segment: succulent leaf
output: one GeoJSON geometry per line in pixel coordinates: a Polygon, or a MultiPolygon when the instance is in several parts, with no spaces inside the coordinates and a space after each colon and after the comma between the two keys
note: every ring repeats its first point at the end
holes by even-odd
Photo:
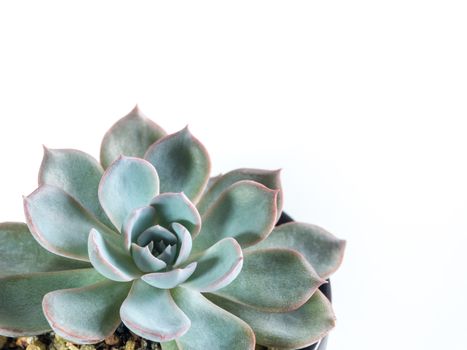
{"type": "Polygon", "coordinates": [[[87,285],[103,280],[103,277],[93,269],[79,269],[75,270],[33,273],[16,276],[0,277],[0,334],[13,337],[37,335],[46,332],[51,328],[43,314],[42,307],[42,300],[44,295],[55,290],[67,288],[75,288],[87,285]]]}
{"type": "Polygon", "coordinates": [[[106,213],[116,228],[120,230],[127,217],[137,208],[148,205],[152,198],[159,193],[159,178],[157,173],[153,166],[143,159],[127,157],[120,157],[106,170],[101,180],[98,193],[100,202],[106,213]]]}
{"type": "Polygon", "coordinates": [[[102,140],[100,156],[101,162],[105,169],[121,155],[142,158],[149,146],[166,135],[165,131],[159,126],[146,117],[136,106],[130,113],[115,123],[108,131],[102,140]]]}
{"type": "Polygon", "coordinates": [[[111,280],[122,282],[130,281],[137,278],[141,275],[141,272],[135,264],[129,252],[123,248],[123,238],[119,236],[113,237],[111,239],[102,235],[98,230],[92,229],[89,235],[88,246],[89,258],[94,268],[104,276],[111,280]]]}
{"type": "Polygon", "coordinates": [[[176,222],[172,224],[172,228],[177,237],[178,241],[178,251],[177,258],[173,266],[178,266],[187,260],[191,252],[192,248],[192,238],[189,231],[182,225],[176,222]]]}
{"type": "Polygon", "coordinates": [[[193,273],[196,269],[197,263],[193,262],[185,267],[173,269],[169,271],[163,272],[158,272],[147,274],[142,276],[142,280],[154,287],[162,289],[171,289],[186,281],[193,273]]]}
{"type": "Polygon", "coordinates": [[[172,290],[172,294],[176,303],[192,322],[189,330],[183,335],[176,340],[180,349],[189,350],[203,350],[207,349],[214,350],[253,350],[255,347],[255,336],[250,326],[240,319],[220,308],[212,303],[199,293],[187,288],[180,287],[172,290]]]}
{"type": "Polygon", "coordinates": [[[167,245],[159,255],[157,255],[157,258],[164,261],[169,265],[173,265],[175,263],[176,255],[176,247],[171,245],[167,245]]]}
{"type": "Polygon", "coordinates": [[[236,278],[242,269],[243,259],[242,249],[235,239],[229,237],[221,240],[202,253],[190,257],[190,260],[196,260],[198,263],[197,269],[183,285],[189,288],[201,292],[209,292],[217,290],[226,286],[236,278]]]}
{"type": "Polygon", "coordinates": [[[184,192],[194,203],[198,199],[208,182],[210,170],[210,161],[209,156],[204,146],[189,131],[187,127],[178,132],[167,136],[154,143],[147,151],[144,157],[147,160],[157,169],[161,180],[161,192],[184,192]]]}
{"type": "Polygon", "coordinates": [[[196,208],[187,197],[184,193],[163,193],[151,200],[151,204],[155,209],[158,223],[163,226],[169,227],[172,222],[177,222],[183,225],[189,230],[193,237],[199,233],[201,226],[201,218],[196,208]]]}
{"type": "Polygon", "coordinates": [[[159,225],[155,225],[147,229],[139,235],[137,239],[137,243],[141,246],[145,246],[151,242],[158,241],[163,241],[170,244],[176,244],[178,240],[176,235],[171,232],[165,228],[159,225]]]}
{"type": "Polygon", "coordinates": [[[335,326],[335,317],[330,303],[326,297],[318,290],[313,295],[306,303],[296,310],[290,312],[280,313],[275,313],[260,311],[228,300],[213,294],[206,295],[207,298],[224,309],[240,318],[250,325],[256,336],[257,343],[264,346],[291,349],[295,349],[305,347],[314,343],[325,336],[335,326]]]}
{"type": "Polygon", "coordinates": [[[42,248],[31,234],[26,224],[22,223],[8,222],[6,223],[0,223],[0,277],[37,272],[58,271],[92,267],[89,263],[70,259],[53,254],[42,248]]]}
{"type": "Polygon", "coordinates": [[[234,170],[222,175],[210,179],[209,189],[205,192],[197,205],[198,210],[202,216],[209,208],[212,203],[214,203],[225,190],[232,185],[240,181],[249,180],[257,182],[271,189],[279,190],[277,198],[277,217],[279,217],[282,210],[283,197],[280,176],[280,170],[272,170],[274,171],[258,169],[243,168],[234,170]]]}
{"type": "Polygon", "coordinates": [[[338,239],[330,233],[318,226],[299,222],[292,222],[276,227],[270,234],[267,239],[250,248],[251,250],[267,248],[278,248],[280,247],[293,249],[301,253],[308,261],[322,278],[327,278],[339,267],[342,261],[345,248],[345,241],[338,239]]]}
{"type": "Polygon", "coordinates": [[[202,218],[203,225],[200,233],[193,242],[193,251],[196,253],[206,249],[223,238],[228,237],[234,237],[243,248],[257,243],[266,238],[273,228],[276,221],[277,208],[276,205],[277,190],[272,190],[256,182],[247,180],[235,183],[224,191],[205,214],[202,218]]]}
{"type": "Polygon", "coordinates": [[[91,228],[95,228],[107,236],[117,235],[107,227],[101,223],[89,212],[71,196],[62,190],[56,187],[48,185],[43,185],[30,195],[24,198],[24,208],[27,221],[30,231],[38,242],[47,250],[58,255],[78,260],[89,261],[87,249],[88,243],[88,236],[91,228]]]}
{"type": "Polygon", "coordinates": [[[98,199],[98,186],[104,171],[102,167],[93,157],[86,153],[81,151],[70,149],[48,149],[44,147],[44,154],[39,174],[39,185],[51,185],[62,189],[76,199],[81,205],[92,213],[102,222],[111,228],[112,225],[103,210],[98,199]]]}
{"type": "Polygon", "coordinates": [[[132,243],[136,242],[137,237],[144,231],[148,228],[156,224],[156,220],[155,209],[150,206],[145,206],[134,210],[126,221],[123,227],[123,232],[125,245],[126,249],[130,250],[132,243]]]}
{"type": "Polygon", "coordinates": [[[45,295],[42,303],[44,314],[55,333],[64,338],[75,343],[82,344],[91,344],[101,341],[114,332],[120,323],[119,309],[130,289],[132,283],[117,283],[109,280],[105,280],[94,284],[78,288],[58,290],[49,293],[45,295]]]}
{"type": "Polygon", "coordinates": [[[147,339],[158,342],[164,342],[172,340],[179,337],[187,332],[191,324],[190,320],[175,303],[169,291],[152,287],[140,279],[133,282],[132,288],[128,296],[123,303],[120,310],[120,315],[123,322],[131,331],[140,336],[147,339]]]}
{"type": "Polygon", "coordinates": [[[244,261],[241,273],[232,283],[214,293],[232,301],[264,311],[275,312],[284,312],[294,310],[304,304],[324,281],[316,273],[302,255],[293,250],[287,249],[264,249],[251,251],[244,254],[244,261]]]}
{"type": "Polygon", "coordinates": [[[274,228],[282,209],[281,172],[242,168],[209,179],[210,159],[206,149],[186,128],[169,136],[156,124],[149,120],[136,108],[118,122],[106,133],[101,145],[101,165],[87,153],[69,149],[45,150],[39,176],[39,188],[23,200],[27,224],[0,222],[0,335],[15,336],[40,334],[52,328],[59,336],[80,344],[96,343],[111,335],[121,321],[134,333],[146,339],[161,343],[162,350],[252,350],[264,346],[276,349],[290,349],[309,345],[324,337],[334,325],[334,315],[329,302],[318,288],[341,263],[345,243],[317,226],[294,222],[274,228]]]}
{"type": "MultiPolygon", "coordinates": [[[[218,174],[218,175],[210,177],[206,186],[204,190],[203,195],[207,193],[218,180],[222,178],[223,175],[222,174],[218,174]]],[[[198,204],[199,206],[199,203],[198,204]]]]}
{"type": "Polygon", "coordinates": [[[153,255],[149,246],[142,247],[138,245],[133,243],[131,251],[133,260],[139,269],[144,272],[153,272],[158,271],[164,269],[168,265],[164,261],[157,258],[153,255]]]}

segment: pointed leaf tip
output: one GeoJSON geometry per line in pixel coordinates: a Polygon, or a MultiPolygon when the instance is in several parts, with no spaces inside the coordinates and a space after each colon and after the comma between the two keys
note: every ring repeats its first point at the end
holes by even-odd
{"type": "Polygon", "coordinates": [[[139,115],[143,114],[141,110],[138,105],[139,104],[135,104],[134,108],[131,110],[130,114],[141,114],[139,115]]]}
{"type": "Polygon", "coordinates": [[[158,172],[161,179],[161,192],[184,192],[191,201],[196,202],[203,191],[208,181],[211,166],[209,155],[203,144],[189,132],[187,127],[175,133],[167,136],[152,145],[147,151],[144,158],[154,165],[158,172]]]}
{"type": "Polygon", "coordinates": [[[227,299],[259,310],[273,312],[283,312],[295,310],[306,302],[324,281],[312,268],[302,255],[293,250],[287,249],[263,249],[265,250],[249,251],[244,253],[244,265],[240,274],[231,284],[215,293],[227,299]],[[268,292],[264,293],[266,287],[268,292]]]}
{"type": "Polygon", "coordinates": [[[145,116],[137,104],[127,115],[115,123],[107,132],[102,140],[100,156],[103,167],[107,168],[120,154],[142,158],[150,145],[162,138],[166,135],[166,132],[158,125],[145,116]]]}
{"type": "Polygon", "coordinates": [[[266,239],[253,247],[248,248],[248,250],[255,250],[269,248],[286,248],[293,249],[302,254],[321,277],[325,279],[338,269],[343,259],[346,243],[320,227],[315,225],[298,222],[289,222],[276,227],[266,239]]]}

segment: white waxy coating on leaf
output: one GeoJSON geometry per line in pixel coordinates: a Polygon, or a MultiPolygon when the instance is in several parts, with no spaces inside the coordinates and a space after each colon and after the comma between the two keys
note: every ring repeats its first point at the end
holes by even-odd
{"type": "Polygon", "coordinates": [[[130,254],[123,246],[123,238],[118,236],[113,239],[106,239],[99,231],[92,229],[89,235],[88,250],[89,248],[89,257],[92,264],[97,271],[109,279],[122,282],[129,281],[139,277],[141,273],[135,264],[130,254]]]}
{"type": "Polygon", "coordinates": [[[202,217],[202,228],[200,233],[193,242],[193,252],[197,253],[204,250],[225,237],[234,237],[243,248],[253,245],[264,239],[271,231],[275,225],[277,212],[276,201],[278,191],[269,189],[263,185],[252,181],[240,181],[227,188],[206,213],[202,217]]]}
{"type": "Polygon", "coordinates": [[[117,234],[101,223],[89,212],[79,204],[76,200],[61,189],[53,186],[45,185],[41,185],[37,190],[27,197],[24,198],[24,209],[27,222],[31,232],[39,243],[46,249],[56,254],[78,260],[89,261],[88,254],[88,238],[91,228],[96,228],[103,234],[107,236],[116,236],[117,234]]]}
{"type": "Polygon", "coordinates": [[[294,310],[303,305],[324,281],[317,274],[303,256],[294,250],[278,248],[276,249],[267,249],[244,252],[244,261],[241,273],[232,283],[214,293],[228,299],[260,310],[274,312],[282,312],[294,310]]]}
{"type": "Polygon", "coordinates": [[[218,242],[208,249],[200,254],[190,257],[190,260],[194,260],[198,262],[197,269],[189,279],[183,285],[191,289],[201,292],[209,292],[217,290],[226,286],[230,283],[237,277],[241,270],[243,262],[243,255],[240,245],[232,238],[226,238],[218,242]]]}
{"type": "Polygon", "coordinates": [[[147,206],[135,209],[130,215],[126,221],[123,227],[123,233],[125,244],[126,249],[130,249],[132,243],[135,243],[138,237],[143,231],[152,226],[156,223],[156,217],[154,208],[150,206],[147,206]]]}
{"type": "Polygon", "coordinates": [[[193,273],[198,263],[194,262],[182,268],[178,268],[165,272],[158,272],[147,274],[142,276],[142,280],[154,287],[164,289],[171,289],[186,281],[193,273]]]}
{"type": "Polygon", "coordinates": [[[42,307],[42,301],[45,294],[55,290],[67,288],[75,288],[95,283],[104,279],[100,274],[91,268],[83,269],[63,271],[34,273],[17,276],[0,277],[0,334],[13,337],[35,335],[44,333],[50,330],[50,326],[43,314],[42,307]]]}
{"type": "Polygon", "coordinates": [[[70,259],[51,253],[42,247],[34,238],[30,232],[26,224],[14,222],[0,223],[0,277],[12,275],[18,275],[35,272],[43,272],[67,270],[92,267],[88,262],[70,259]]]}
{"type": "Polygon", "coordinates": [[[142,247],[138,245],[133,243],[132,245],[131,252],[133,260],[139,269],[144,272],[153,272],[158,271],[165,268],[167,265],[165,262],[157,258],[152,254],[150,246],[142,247]]]}
{"type": "Polygon", "coordinates": [[[339,267],[342,261],[345,248],[345,241],[339,239],[320,227],[309,224],[297,222],[291,222],[276,227],[266,239],[258,244],[247,250],[252,250],[268,248],[288,248],[296,250],[304,256],[322,278],[327,278],[339,267]]]}
{"type": "Polygon", "coordinates": [[[255,336],[249,325],[240,319],[207,300],[203,295],[198,292],[182,287],[172,289],[172,294],[177,304],[182,310],[188,316],[192,323],[191,327],[188,332],[175,340],[181,350],[223,350],[227,349],[232,350],[253,350],[255,347],[255,336]]]}
{"type": "Polygon", "coordinates": [[[121,322],[119,314],[120,306],[130,290],[131,283],[120,283],[106,280],[91,285],[79,288],[59,290],[51,292],[45,295],[42,305],[44,314],[55,333],[63,338],[78,344],[91,344],[101,341],[113,333],[121,322]]]}
{"type": "Polygon", "coordinates": [[[110,227],[112,225],[102,208],[98,199],[98,186],[104,171],[102,167],[93,157],[86,153],[78,150],[70,149],[48,149],[44,147],[44,154],[38,178],[40,185],[51,185],[62,189],[73,197],[85,208],[98,218],[102,222],[110,227]]]}
{"type": "Polygon", "coordinates": [[[117,229],[121,230],[123,224],[132,212],[137,208],[146,206],[150,203],[151,199],[159,193],[159,177],[154,167],[148,162],[142,159],[127,157],[120,157],[106,170],[101,180],[98,193],[100,202],[106,213],[117,229]]]}
{"type": "Polygon", "coordinates": [[[198,199],[208,182],[210,170],[210,161],[209,156],[204,146],[189,131],[187,127],[178,132],[167,136],[154,143],[147,151],[144,158],[154,165],[158,171],[161,181],[161,193],[170,192],[184,192],[194,203],[198,199]]]}
{"type": "Polygon", "coordinates": [[[175,303],[169,291],[152,287],[140,279],[133,282],[132,288],[128,296],[123,303],[120,311],[120,315],[123,322],[132,332],[144,338],[152,341],[161,342],[169,341],[177,338],[185,334],[190,327],[191,323],[189,318],[185,315],[175,303]]]}
{"type": "MultiPolygon", "coordinates": [[[[213,294],[206,295],[206,297],[217,305],[240,318],[250,325],[255,333],[257,343],[264,346],[291,349],[306,347],[316,342],[327,334],[335,325],[335,317],[329,301],[318,289],[306,303],[296,310],[283,313],[279,313],[263,312],[228,300],[213,294]]],[[[267,285],[263,287],[267,290],[267,285]]]]}
{"type": "Polygon", "coordinates": [[[199,233],[201,226],[201,218],[195,206],[184,193],[163,193],[151,200],[151,205],[155,208],[156,212],[157,220],[159,224],[168,227],[172,222],[177,222],[186,227],[193,237],[199,233]]]}
{"type": "Polygon", "coordinates": [[[127,115],[115,123],[106,133],[102,141],[100,155],[101,162],[104,168],[106,168],[121,155],[142,158],[149,146],[166,135],[165,131],[158,125],[146,117],[136,105],[135,108],[127,115]]]}

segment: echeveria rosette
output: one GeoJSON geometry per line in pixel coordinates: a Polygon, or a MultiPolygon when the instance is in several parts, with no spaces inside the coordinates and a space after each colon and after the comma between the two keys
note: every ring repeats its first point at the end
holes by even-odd
{"type": "Polygon", "coordinates": [[[273,228],[282,208],[282,194],[278,171],[240,169],[209,179],[210,161],[204,146],[186,129],[170,135],[135,108],[108,131],[102,142],[100,163],[86,153],[74,150],[46,150],[39,176],[39,188],[24,200],[27,223],[0,223],[0,334],[14,336],[39,334],[51,329],[65,338],[78,343],[95,343],[110,335],[121,321],[136,334],[161,343],[163,349],[253,349],[256,343],[271,347],[296,348],[310,344],[325,336],[334,325],[334,315],[330,304],[317,288],[341,263],[344,243],[318,227],[301,223],[290,223],[273,228]]]}

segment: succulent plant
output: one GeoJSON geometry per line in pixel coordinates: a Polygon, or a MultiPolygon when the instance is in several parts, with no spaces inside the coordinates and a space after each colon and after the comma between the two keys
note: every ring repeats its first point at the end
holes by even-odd
{"type": "Polygon", "coordinates": [[[270,347],[295,348],[312,344],[326,335],[334,326],[335,318],[330,303],[318,288],[341,263],[345,243],[317,226],[295,222],[275,226],[282,209],[282,193],[278,171],[239,169],[210,179],[210,158],[203,145],[186,128],[169,136],[136,108],[109,129],[102,142],[99,162],[84,152],[68,149],[46,149],[39,174],[39,188],[24,199],[26,223],[0,223],[0,334],[8,336],[36,335],[52,330],[62,337],[78,344],[95,343],[112,334],[122,321],[136,335],[161,343],[163,349],[255,349],[255,343],[270,347]]]}

